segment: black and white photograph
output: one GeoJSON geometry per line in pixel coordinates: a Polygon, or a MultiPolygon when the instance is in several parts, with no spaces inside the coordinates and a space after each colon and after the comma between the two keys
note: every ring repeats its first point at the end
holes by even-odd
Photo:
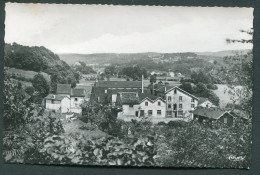
{"type": "Polygon", "coordinates": [[[253,8],[225,7],[145,6],[67,4],[20,3],[5,3],[5,26],[3,106],[3,163],[43,165],[63,165],[133,167],[174,167],[197,168],[225,168],[250,169],[251,164],[253,73],[253,8]]]}

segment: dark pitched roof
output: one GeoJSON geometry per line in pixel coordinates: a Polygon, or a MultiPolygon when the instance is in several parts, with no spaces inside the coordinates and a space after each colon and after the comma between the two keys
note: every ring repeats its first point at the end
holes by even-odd
{"type": "Polygon", "coordinates": [[[156,96],[152,94],[151,94],[150,90],[144,90],[144,93],[140,92],[138,93],[140,102],[144,99],[147,98],[151,99],[149,100],[154,100],[158,98],[158,96],[156,96]]]}
{"type": "Polygon", "coordinates": [[[98,87],[114,88],[140,88],[142,87],[141,82],[142,81],[99,81],[94,84],[98,87]]]}
{"type": "Polygon", "coordinates": [[[92,100],[96,101],[98,98],[99,96],[99,101],[101,102],[105,102],[105,101],[107,94],[105,94],[105,92],[106,88],[102,87],[94,87],[96,86],[92,87],[91,96],[90,100],[92,100]]]}
{"type": "Polygon", "coordinates": [[[85,90],[83,89],[73,89],[71,92],[71,96],[74,97],[85,97],[85,90]]]}
{"type": "Polygon", "coordinates": [[[220,117],[226,113],[227,113],[231,115],[229,112],[229,111],[224,110],[216,107],[209,108],[201,107],[197,107],[192,113],[196,115],[198,115],[214,119],[219,119],[220,117]]]}
{"type": "Polygon", "coordinates": [[[44,98],[50,100],[55,100],[60,101],[66,97],[69,98],[68,96],[64,95],[58,95],[50,94],[46,97],[44,98]]]}
{"type": "Polygon", "coordinates": [[[139,100],[138,93],[134,92],[119,92],[118,95],[119,95],[120,103],[123,104],[138,104],[139,102],[139,100]]]}
{"type": "Polygon", "coordinates": [[[57,89],[56,93],[59,94],[71,94],[71,85],[69,84],[57,84],[57,89]]]}
{"type": "Polygon", "coordinates": [[[211,102],[208,98],[202,97],[197,97],[199,98],[198,102],[198,106],[199,105],[206,101],[210,101],[211,102]]]}

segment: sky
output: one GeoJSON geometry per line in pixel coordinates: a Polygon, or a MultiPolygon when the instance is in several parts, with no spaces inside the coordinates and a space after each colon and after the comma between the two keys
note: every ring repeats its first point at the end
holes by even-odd
{"type": "Polygon", "coordinates": [[[96,53],[129,53],[152,52],[170,53],[173,52],[199,52],[229,50],[248,49],[252,49],[252,44],[227,44],[225,39],[248,39],[251,37],[239,31],[240,29],[247,30],[253,27],[253,8],[234,8],[212,7],[181,7],[139,6],[88,5],[45,4],[29,4],[7,3],[5,8],[6,12],[5,27],[5,43],[15,43],[30,46],[43,46],[51,50],[56,53],[79,53],[83,54],[96,53]]]}

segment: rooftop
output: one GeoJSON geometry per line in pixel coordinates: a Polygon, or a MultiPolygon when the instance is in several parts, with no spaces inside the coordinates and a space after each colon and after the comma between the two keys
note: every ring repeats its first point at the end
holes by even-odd
{"type": "Polygon", "coordinates": [[[141,81],[98,81],[97,83],[96,81],[96,86],[99,87],[114,88],[141,88],[142,86],[141,81]]]}
{"type": "Polygon", "coordinates": [[[139,98],[137,93],[135,92],[119,92],[118,95],[119,95],[121,104],[138,104],[139,102],[139,98]]]}
{"type": "Polygon", "coordinates": [[[199,107],[197,108],[192,112],[193,114],[202,116],[214,119],[219,119],[223,114],[228,113],[230,112],[225,110],[224,110],[217,107],[207,108],[203,107],[199,107]]]}
{"type": "Polygon", "coordinates": [[[72,89],[71,94],[72,97],[85,97],[85,90],[83,89],[72,89]]]}

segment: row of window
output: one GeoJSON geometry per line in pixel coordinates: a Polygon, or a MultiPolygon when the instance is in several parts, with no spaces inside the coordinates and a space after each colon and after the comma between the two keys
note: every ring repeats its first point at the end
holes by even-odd
{"type": "MultiPolygon", "coordinates": [[[[157,104],[159,106],[161,106],[161,102],[159,100],[157,104]]],[[[147,102],[145,102],[145,106],[148,106],[150,104],[147,102]]]]}
{"type": "Polygon", "coordinates": [[[167,111],[167,116],[168,116],[172,117],[174,113],[174,115],[175,117],[180,116],[184,115],[183,114],[183,111],[174,112],[173,114],[173,111],[167,111]]]}
{"type": "MultiPolygon", "coordinates": [[[[173,109],[176,110],[177,108],[177,104],[173,104],[173,109]]],[[[172,107],[172,105],[170,104],[168,104],[168,109],[171,109],[172,107]]],[[[183,107],[183,105],[181,104],[179,104],[179,109],[182,109],[183,107]]],[[[194,108],[195,106],[195,104],[191,104],[191,108],[194,108]]]]}
{"type": "MultiPolygon", "coordinates": [[[[172,97],[170,96],[168,96],[168,101],[172,101],[172,97]]],[[[183,100],[182,96],[179,96],[179,102],[182,102],[182,98],[183,100]]],[[[195,99],[193,98],[192,97],[191,102],[195,102],[195,99]]]]}
{"type": "MultiPolygon", "coordinates": [[[[148,116],[152,116],[153,114],[153,110],[148,110],[148,116]]],[[[144,116],[145,112],[144,110],[140,110],[140,116],[144,116]]],[[[157,110],[157,115],[161,115],[162,113],[162,111],[161,110],[157,110]]],[[[136,111],[136,116],[138,116],[138,111],[136,111]]]]}

